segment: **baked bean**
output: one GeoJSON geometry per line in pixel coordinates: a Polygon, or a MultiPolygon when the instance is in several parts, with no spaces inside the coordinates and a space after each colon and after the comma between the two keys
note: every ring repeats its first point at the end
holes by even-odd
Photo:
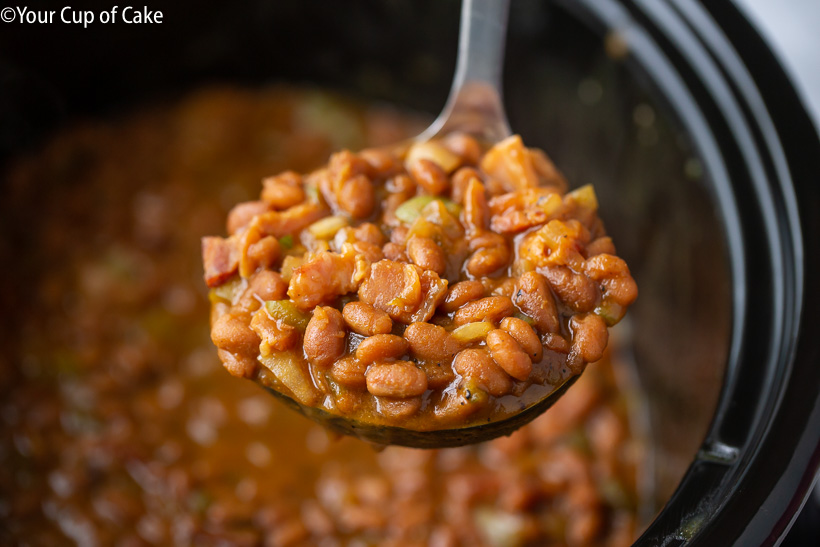
{"type": "Polygon", "coordinates": [[[552,351],[564,354],[568,354],[571,348],[570,344],[565,338],[558,334],[552,333],[546,333],[541,338],[543,346],[552,351]]]}
{"type": "Polygon", "coordinates": [[[554,300],[545,277],[536,272],[527,272],[518,279],[516,292],[513,298],[514,303],[524,314],[533,319],[538,330],[543,333],[552,332],[558,332],[560,328],[557,312],[554,300]]]}
{"type": "Polygon", "coordinates": [[[222,349],[218,349],[217,352],[218,357],[223,364],[226,370],[233,376],[243,378],[251,378],[257,373],[258,365],[257,359],[248,355],[239,353],[235,353],[222,349]]]}
{"type": "Polygon", "coordinates": [[[352,244],[352,246],[357,256],[363,257],[368,263],[374,263],[384,259],[384,254],[381,248],[378,246],[365,241],[357,241],[352,244]]]}
{"type": "Polygon", "coordinates": [[[510,334],[527,354],[533,362],[537,363],[541,360],[543,353],[543,347],[541,341],[530,325],[524,320],[514,317],[507,317],[501,321],[500,328],[510,334]]]}
{"type": "Polygon", "coordinates": [[[489,225],[489,217],[490,215],[487,203],[484,185],[477,178],[473,178],[468,182],[464,197],[464,209],[463,213],[465,225],[469,234],[474,234],[484,231],[489,225]]]}
{"type": "Polygon", "coordinates": [[[373,211],[375,204],[375,192],[371,181],[364,175],[357,175],[346,181],[342,184],[336,196],[340,207],[355,218],[364,218],[369,216],[373,211]]]}
{"type": "Polygon", "coordinates": [[[421,362],[419,366],[424,372],[428,380],[428,388],[436,390],[443,389],[452,383],[455,377],[448,358],[446,363],[442,363],[443,360],[436,361],[434,360],[421,362]]]}
{"type": "Polygon", "coordinates": [[[499,247],[504,247],[509,255],[508,244],[506,238],[499,234],[485,230],[483,231],[477,232],[469,239],[469,250],[474,251],[484,249],[499,247]]]}
{"type": "Polygon", "coordinates": [[[385,242],[385,236],[379,227],[372,223],[363,223],[354,229],[353,232],[355,239],[375,245],[382,246],[385,242]]]}
{"type": "Polygon", "coordinates": [[[455,324],[459,326],[468,323],[480,321],[489,321],[495,324],[505,317],[511,316],[515,311],[512,301],[508,297],[502,296],[492,296],[469,302],[464,305],[455,312],[454,317],[455,324]]]}
{"type": "Polygon", "coordinates": [[[214,323],[211,329],[211,338],[213,342],[218,348],[234,353],[255,353],[259,350],[260,338],[250,327],[246,316],[235,315],[229,313],[221,316],[214,323]]]}
{"type": "Polygon", "coordinates": [[[408,342],[400,336],[389,334],[377,334],[364,339],[356,350],[356,358],[363,363],[372,363],[391,359],[395,359],[407,353],[408,347],[408,342]]]}
{"type": "Polygon", "coordinates": [[[453,362],[453,368],[461,377],[474,379],[484,389],[493,396],[499,397],[511,392],[513,385],[511,378],[492,358],[487,350],[482,348],[468,348],[458,353],[453,362]]]}
{"type": "Polygon", "coordinates": [[[253,218],[258,215],[266,212],[270,209],[264,201],[249,201],[238,204],[232,208],[228,215],[226,223],[228,233],[232,235],[238,232],[243,228],[248,225],[253,218]]]}
{"type": "MultiPolygon", "coordinates": [[[[421,397],[417,396],[404,398],[382,397],[377,396],[375,399],[378,412],[384,416],[396,420],[406,419],[418,413],[421,406],[421,397]]],[[[372,516],[369,518],[372,520],[372,516]]]]}
{"type": "Polygon", "coordinates": [[[328,368],[331,364],[345,353],[346,347],[346,332],[343,318],[341,312],[329,306],[317,306],[305,330],[303,346],[305,354],[310,362],[322,368],[328,368]]]}
{"type": "Polygon", "coordinates": [[[452,183],[451,197],[454,202],[461,204],[463,203],[469,181],[474,178],[480,182],[482,180],[479,172],[475,169],[471,167],[461,167],[452,176],[452,183]]]}
{"type": "Polygon", "coordinates": [[[366,175],[371,169],[370,164],[364,159],[353,153],[348,150],[342,150],[332,154],[328,163],[328,173],[333,190],[336,190],[343,182],[359,175],[366,175]]]}
{"type": "Polygon", "coordinates": [[[450,287],[440,308],[447,313],[454,312],[468,302],[481,298],[485,295],[485,287],[480,281],[474,280],[468,280],[456,283],[450,287]]]}
{"type": "Polygon", "coordinates": [[[395,262],[409,263],[409,259],[405,251],[405,246],[391,242],[384,245],[382,251],[385,258],[395,262]]]}
{"type": "Polygon", "coordinates": [[[587,314],[583,316],[573,316],[570,320],[570,328],[573,333],[572,352],[577,353],[585,362],[590,363],[597,361],[602,357],[608,341],[608,332],[606,324],[602,318],[594,314],[587,314]]]}
{"type": "Polygon", "coordinates": [[[472,254],[468,260],[466,265],[466,269],[469,274],[475,277],[485,277],[490,275],[507,266],[510,259],[510,252],[506,245],[496,247],[484,248],[479,249],[472,254]]]}
{"type": "Polygon", "coordinates": [[[275,264],[279,259],[281,255],[281,247],[277,239],[272,236],[267,236],[262,238],[258,241],[248,246],[246,256],[249,269],[254,271],[260,268],[269,268],[275,264]]]}
{"type": "Polygon", "coordinates": [[[475,138],[465,133],[458,132],[447,135],[441,142],[447,149],[461,157],[464,163],[475,165],[478,163],[482,152],[481,146],[475,138]]]}
{"type": "Polygon", "coordinates": [[[441,248],[433,239],[426,237],[413,236],[407,242],[407,255],[413,263],[425,269],[434,271],[440,275],[444,274],[447,266],[446,259],[444,252],[441,248]]]}
{"type": "Polygon", "coordinates": [[[461,348],[459,343],[441,326],[420,322],[410,324],[405,330],[404,337],[409,344],[410,352],[419,359],[436,362],[449,362],[452,358],[461,348]]]}
{"type": "Polygon", "coordinates": [[[594,309],[599,300],[600,292],[595,283],[583,273],[576,273],[566,266],[551,266],[540,270],[548,281],[550,286],[561,302],[577,313],[586,312],[594,309]]]}
{"type": "Polygon", "coordinates": [[[391,194],[398,194],[402,196],[402,202],[416,193],[416,183],[411,177],[405,174],[400,174],[390,179],[386,183],[386,190],[391,194]]]}
{"type": "Polygon", "coordinates": [[[593,240],[586,246],[585,253],[587,257],[593,257],[602,254],[614,255],[616,251],[611,238],[607,236],[603,236],[593,240]]]}
{"type": "Polygon", "coordinates": [[[262,270],[253,275],[249,280],[249,288],[251,292],[262,300],[279,300],[285,297],[287,290],[287,285],[284,281],[279,273],[269,270],[262,270]]]}
{"type": "Polygon", "coordinates": [[[336,361],[331,365],[330,372],[330,376],[338,383],[351,389],[360,389],[362,390],[366,388],[365,372],[369,363],[364,363],[357,360],[354,356],[350,355],[336,361]]]}
{"type": "Polygon", "coordinates": [[[637,298],[638,290],[634,280],[625,261],[619,257],[603,253],[592,257],[586,261],[585,270],[590,279],[600,283],[605,290],[604,298],[612,300],[621,306],[627,307],[637,298]]]}
{"type": "Polygon", "coordinates": [[[405,246],[407,242],[409,231],[408,227],[404,224],[393,229],[390,234],[390,242],[403,246],[405,246]]]}
{"type": "Polygon", "coordinates": [[[358,152],[358,156],[367,162],[370,168],[369,172],[371,176],[385,177],[390,176],[402,167],[395,156],[387,151],[376,148],[371,149],[365,149],[358,152]]]}
{"type": "Polygon", "coordinates": [[[303,189],[301,175],[292,171],[287,171],[276,176],[267,178],[263,180],[263,189],[260,196],[263,201],[274,210],[283,210],[298,204],[305,200],[305,193],[303,189]]]}
{"type": "Polygon", "coordinates": [[[385,225],[391,227],[397,228],[402,226],[401,221],[395,216],[395,212],[407,198],[401,194],[389,194],[382,202],[382,218],[385,225]]]}
{"type": "Polygon", "coordinates": [[[379,334],[387,334],[391,332],[393,325],[392,321],[387,313],[368,304],[361,302],[348,302],[343,309],[343,316],[345,321],[350,329],[359,334],[366,336],[373,336],[379,334]]]}
{"type": "Polygon", "coordinates": [[[500,329],[496,329],[489,332],[486,341],[489,350],[494,361],[508,374],[514,378],[523,381],[528,378],[532,369],[532,361],[513,337],[505,331],[500,329]]]}
{"type": "Polygon", "coordinates": [[[387,397],[404,398],[422,395],[426,391],[428,386],[425,374],[414,363],[406,361],[398,361],[386,363],[379,363],[371,366],[365,375],[367,389],[372,395],[387,397]]]}
{"type": "Polygon", "coordinates": [[[424,189],[428,193],[432,195],[438,195],[447,191],[450,185],[449,179],[444,171],[439,165],[428,159],[424,158],[420,158],[410,164],[410,174],[416,183],[424,189]]]}

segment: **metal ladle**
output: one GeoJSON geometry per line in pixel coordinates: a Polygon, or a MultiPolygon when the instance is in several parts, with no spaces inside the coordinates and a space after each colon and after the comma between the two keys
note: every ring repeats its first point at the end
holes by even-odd
{"type": "MultiPolygon", "coordinates": [[[[462,8],[457,66],[449,97],[443,110],[431,126],[417,137],[415,141],[425,141],[458,131],[467,133],[486,143],[498,142],[511,134],[502,101],[501,85],[509,0],[464,0],[462,8]]],[[[303,405],[290,397],[271,388],[265,388],[293,408],[338,434],[354,436],[380,445],[400,445],[419,448],[440,448],[467,445],[510,434],[542,413],[555,403],[578,377],[574,374],[541,399],[518,412],[500,420],[467,426],[423,431],[409,429],[398,426],[370,424],[330,413],[322,409],[303,405]]]]}

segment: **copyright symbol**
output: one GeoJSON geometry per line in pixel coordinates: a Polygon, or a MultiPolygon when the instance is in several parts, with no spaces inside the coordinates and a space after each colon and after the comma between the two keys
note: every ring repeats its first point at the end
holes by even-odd
{"type": "Polygon", "coordinates": [[[15,13],[13,7],[6,7],[0,11],[0,18],[4,22],[8,23],[14,21],[15,17],[15,13]]]}

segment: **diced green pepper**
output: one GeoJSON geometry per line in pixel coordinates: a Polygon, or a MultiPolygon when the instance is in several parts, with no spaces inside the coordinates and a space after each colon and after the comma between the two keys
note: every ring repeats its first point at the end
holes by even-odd
{"type": "Polygon", "coordinates": [[[310,315],[301,310],[290,300],[280,300],[276,301],[265,301],[265,307],[268,314],[274,320],[281,321],[302,331],[305,330],[310,319],[310,315]]]}
{"type": "Polygon", "coordinates": [[[398,219],[406,223],[411,223],[420,216],[422,209],[434,200],[440,201],[445,206],[449,213],[457,218],[460,211],[460,206],[449,199],[425,195],[414,197],[404,202],[396,209],[395,214],[398,219]]]}
{"type": "Polygon", "coordinates": [[[279,239],[279,243],[284,249],[288,250],[292,248],[294,244],[294,240],[292,235],[288,234],[279,239]]]}
{"type": "Polygon", "coordinates": [[[230,280],[211,290],[209,294],[211,301],[221,300],[233,304],[240,295],[244,292],[247,287],[247,280],[238,276],[235,276],[230,280]]]}

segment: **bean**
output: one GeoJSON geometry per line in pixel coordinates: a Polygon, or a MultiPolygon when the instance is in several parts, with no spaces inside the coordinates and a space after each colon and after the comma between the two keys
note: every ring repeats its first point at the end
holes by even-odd
{"type": "Polygon", "coordinates": [[[385,187],[390,194],[400,194],[404,200],[415,194],[416,190],[416,184],[407,174],[399,174],[387,181],[385,187]]]}
{"type": "Polygon", "coordinates": [[[211,338],[213,342],[218,348],[234,353],[255,354],[259,349],[260,339],[256,333],[250,328],[248,320],[245,316],[230,314],[221,315],[214,323],[211,329],[211,338]]]}
{"type": "Polygon", "coordinates": [[[447,135],[441,142],[447,149],[461,157],[464,163],[475,165],[477,164],[482,153],[482,147],[475,138],[464,133],[458,133],[447,135]]]}
{"type": "Polygon", "coordinates": [[[483,230],[485,231],[477,232],[469,241],[469,247],[472,252],[481,249],[499,247],[508,247],[507,241],[505,237],[499,234],[489,231],[483,230]]]}
{"type": "Polygon", "coordinates": [[[455,324],[459,326],[468,323],[480,321],[489,321],[495,324],[503,318],[513,315],[515,309],[511,300],[505,296],[492,296],[470,302],[464,305],[455,312],[454,317],[455,324]]]}
{"type": "Polygon", "coordinates": [[[441,390],[448,386],[454,380],[455,376],[449,363],[442,364],[441,362],[427,361],[419,365],[427,377],[428,381],[428,388],[436,390],[441,390]]]}
{"type": "Polygon", "coordinates": [[[301,175],[292,171],[287,171],[279,175],[273,177],[269,177],[263,180],[263,189],[261,193],[262,200],[275,210],[284,210],[305,201],[305,193],[302,184],[301,175]]]}
{"type": "Polygon", "coordinates": [[[330,376],[338,383],[346,387],[353,389],[365,389],[366,385],[365,374],[368,364],[360,362],[353,356],[348,356],[334,362],[331,366],[330,371],[330,376]]]}
{"type": "Polygon", "coordinates": [[[358,256],[364,257],[365,260],[370,263],[375,263],[384,258],[384,253],[380,247],[366,241],[354,241],[352,246],[358,256]]]}
{"type": "Polygon", "coordinates": [[[538,330],[543,333],[552,332],[558,332],[560,326],[554,299],[544,276],[536,272],[527,272],[520,277],[517,283],[517,288],[513,300],[517,307],[525,314],[533,319],[538,330]]]}
{"type": "Polygon", "coordinates": [[[379,227],[372,223],[363,223],[354,229],[354,236],[357,240],[370,243],[374,245],[381,246],[385,243],[385,236],[379,227]]]}
{"type": "Polygon", "coordinates": [[[637,286],[625,261],[619,257],[604,253],[592,257],[586,261],[585,270],[590,279],[603,285],[605,289],[605,298],[610,299],[622,306],[627,307],[636,299],[638,292],[637,286]]]}
{"type": "Polygon", "coordinates": [[[260,268],[269,268],[275,264],[281,255],[281,248],[277,239],[272,236],[266,236],[248,246],[246,255],[249,270],[254,271],[260,268]]]}
{"type": "Polygon", "coordinates": [[[488,227],[490,214],[486,198],[485,187],[477,178],[473,178],[468,182],[464,197],[464,220],[468,233],[474,234],[482,232],[488,227]]]}
{"type": "Polygon", "coordinates": [[[507,266],[510,259],[510,252],[506,245],[502,245],[496,247],[477,249],[468,260],[466,266],[467,272],[474,277],[485,277],[490,275],[507,266]]]}
{"type": "Polygon", "coordinates": [[[217,354],[219,359],[223,364],[225,369],[233,376],[247,378],[253,378],[257,372],[258,368],[257,364],[258,360],[250,355],[235,353],[222,349],[218,349],[217,354]]]}
{"type": "Polygon", "coordinates": [[[357,176],[368,173],[371,169],[370,164],[364,159],[353,153],[348,150],[342,150],[331,155],[328,164],[328,172],[331,180],[331,184],[335,190],[338,184],[357,176]]]}
{"type": "Polygon", "coordinates": [[[474,178],[481,182],[481,175],[477,170],[471,167],[462,167],[455,172],[452,176],[452,183],[451,198],[455,203],[463,204],[468,184],[474,178]]]}
{"type": "Polygon", "coordinates": [[[345,321],[350,329],[359,334],[366,336],[371,336],[379,334],[387,334],[391,332],[393,325],[392,321],[387,313],[368,304],[356,301],[347,303],[343,309],[343,316],[345,321]]]}
{"type": "Polygon", "coordinates": [[[397,361],[388,363],[379,363],[371,366],[365,375],[367,390],[372,394],[378,396],[401,398],[412,397],[422,395],[427,389],[427,379],[425,374],[413,363],[406,361],[397,361]]]}
{"type": "Polygon", "coordinates": [[[384,177],[389,176],[400,169],[400,165],[395,155],[383,150],[375,148],[358,151],[358,156],[366,161],[370,168],[370,175],[384,177]]]}
{"type": "Polygon", "coordinates": [[[453,363],[454,370],[464,378],[471,378],[478,382],[480,386],[493,396],[499,397],[511,392],[513,384],[509,376],[492,358],[487,350],[482,348],[470,348],[461,351],[456,356],[453,363]]]}
{"type": "Polygon", "coordinates": [[[417,413],[421,407],[421,397],[417,396],[407,398],[375,397],[378,411],[382,416],[396,420],[408,418],[417,413]]]}
{"type": "Polygon", "coordinates": [[[423,188],[428,193],[432,195],[438,195],[443,193],[448,190],[450,184],[447,175],[441,167],[429,159],[421,158],[413,162],[410,167],[410,174],[417,184],[423,188]]]}
{"type": "Polygon", "coordinates": [[[268,205],[262,201],[250,201],[237,204],[232,208],[227,217],[227,230],[230,235],[234,234],[249,224],[252,219],[257,215],[269,211],[268,205]]]}
{"type": "Polygon", "coordinates": [[[305,330],[303,346],[305,354],[310,362],[322,368],[328,368],[331,364],[345,353],[346,347],[346,332],[341,312],[329,306],[317,306],[305,330]]]}
{"type": "Polygon", "coordinates": [[[591,311],[595,308],[601,294],[595,283],[583,273],[575,273],[569,267],[559,265],[547,267],[540,270],[545,276],[556,295],[563,303],[574,311],[579,313],[591,311]]]}
{"type": "Polygon", "coordinates": [[[598,360],[602,357],[608,341],[608,332],[606,324],[602,318],[594,314],[587,314],[583,316],[573,316],[570,320],[570,328],[573,334],[572,343],[572,352],[577,353],[585,362],[590,363],[598,360]]]}
{"type": "Polygon", "coordinates": [[[508,374],[514,378],[523,381],[528,378],[532,370],[532,362],[525,352],[521,348],[517,341],[505,331],[500,329],[495,329],[487,335],[487,345],[494,361],[508,374]]]}
{"type": "Polygon", "coordinates": [[[375,206],[375,191],[371,182],[365,175],[357,175],[348,180],[343,183],[336,196],[340,207],[355,218],[363,218],[367,217],[372,213],[375,206]]]}
{"type": "Polygon", "coordinates": [[[543,347],[541,341],[528,323],[516,317],[509,317],[501,320],[500,327],[511,335],[528,355],[532,361],[537,363],[541,360],[543,353],[543,347]]]}
{"type": "Polygon", "coordinates": [[[444,252],[433,239],[426,237],[412,236],[407,243],[407,255],[411,261],[424,269],[434,271],[440,275],[444,275],[447,264],[444,252]]]}
{"type": "Polygon", "coordinates": [[[279,300],[284,299],[288,286],[279,273],[268,270],[261,270],[249,279],[249,287],[253,294],[264,300],[279,300]]]}
{"type": "Polygon", "coordinates": [[[586,247],[586,256],[591,257],[589,258],[602,254],[614,255],[616,251],[611,238],[607,236],[603,236],[591,241],[586,247]]]}
{"type": "Polygon", "coordinates": [[[441,306],[442,311],[449,313],[453,312],[468,302],[481,298],[485,295],[485,287],[480,281],[474,280],[468,280],[456,283],[449,288],[444,301],[441,306]]]}
{"type": "Polygon", "coordinates": [[[404,337],[409,344],[410,352],[419,359],[435,362],[449,362],[452,358],[461,348],[459,343],[441,326],[422,322],[411,323],[405,330],[404,337]]]}
{"type": "Polygon", "coordinates": [[[392,261],[397,262],[409,263],[409,259],[405,251],[405,246],[390,242],[392,243],[386,243],[382,250],[384,257],[392,261]]]}
{"type": "Polygon", "coordinates": [[[363,363],[372,363],[397,358],[403,355],[407,352],[409,344],[402,337],[390,334],[377,334],[364,339],[359,345],[356,351],[356,358],[363,363]]]}
{"type": "Polygon", "coordinates": [[[571,347],[569,342],[565,338],[558,334],[552,333],[547,333],[542,336],[542,342],[544,347],[554,352],[565,354],[569,353],[571,347]]]}

